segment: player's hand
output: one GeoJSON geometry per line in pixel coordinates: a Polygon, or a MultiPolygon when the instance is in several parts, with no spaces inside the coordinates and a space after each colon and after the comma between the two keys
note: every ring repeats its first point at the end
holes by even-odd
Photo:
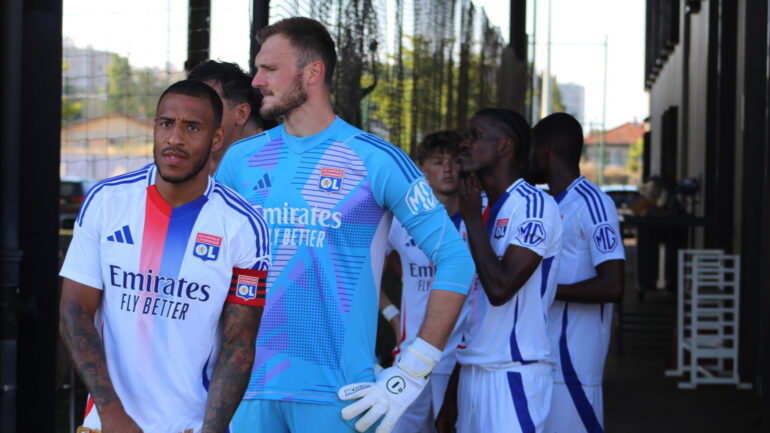
{"type": "Polygon", "coordinates": [[[380,375],[375,383],[357,383],[348,385],[341,388],[338,393],[340,399],[345,400],[359,399],[352,404],[343,408],[342,415],[345,420],[350,420],[362,413],[367,411],[354,425],[359,432],[365,431],[384,415],[383,420],[377,428],[375,433],[386,433],[391,431],[405,410],[417,397],[428,382],[427,377],[417,377],[403,370],[397,365],[384,370],[380,375]]]}
{"type": "Polygon", "coordinates": [[[481,217],[482,200],[481,195],[482,188],[477,176],[474,174],[470,174],[469,176],[459,179],[459,210],[464,220],[467,220],[474,217],[481,217]]]}
{"type": "Polygon", "coordinates": [[[101,422],[101,433],[143,433],[143,431],[133,419],[127,414],[123,408],[117,408],[114,410],[101,412],[100,414],[101,422]]]}
{"type": "Polygon", "coordinates": [[[350,420],[363,413],[361,417],[354,425],[359,432],[364,432],[382,417],[382,421],[376,429],[376,433],[390,433],[405,410],[420,394],[428,382],[428,376],[440,358],[441,351],[419,338],[405,352],[396,365],[385,370],[378,376],[375,383],[356,383],[344,386],[338,391],[338,395],[341,400],[358,400],[342,409],[342,417],[346,420],[350,420]]]}

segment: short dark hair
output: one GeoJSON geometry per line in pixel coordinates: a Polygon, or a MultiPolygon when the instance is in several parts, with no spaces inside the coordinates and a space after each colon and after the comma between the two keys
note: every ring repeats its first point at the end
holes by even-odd
{"type": "Polygon", "coordinates": [[[190,72],[187,79],[201,81],[213,81],[219,83],[223,97],[231,108],[237,104],[248,103],[250,107],[250,120],[263,129],[269,129],[276,126],[275,122],[266,120],[260,116],[259,111],[261,105],[262,95],[251,86],[252,76],[246,73],[238,64],[213,60],[207,60],[197,64],[190,72]]]}
{"type": "Polygon", "coordinates": [[[528,162],[531,143],[531,127],[525,118],[520,114],[514,110],[499,108],[484,108],[474,113],[473,117],[484,117],[493,121],[496,125],[501,133],[512,140],[514,147],[515,164],[518,164],[522,169],[526,170],[528,166],[528,162]]]}
{"type": "Polygon", "coordinates": [[[452,155],[456,155],[460,153],[461,149],[462,135],[456,131],[448,130],[443,130],[426,135],[418,145],[416,152],[416,159],[421,166],[427,158],[431,156],[434,152],[443,152],[452,155]]]}
{"type": "Polygon", "coordinates": [[[337,60],[334,41],[325,26],[318,21],[304,17],[291,17],[279,21],[260,30],[256,37],[258,43],[263,44],[269,37],[279,34],[286,36],[297,51],[298,67],[303,68],[312,61],[320,60],[324,63],[325,69],[324,79],[327,85],[331,85],[334,71],[337,60]]]}
{"type": "Polygon", "coordinates": [[[163,92],[158,100],[158,107],[163,99],[167,94],[177,94],[209,100],[214,116],[216,128],[220,128],[223,114],[223,104],[218,94],[209,86],[199,81],[191,80],[183,80],[172,84],[163,92]]]}
{"type": "Polygon", "coordinates": [[[567,162],[575,164],[579,164],[582,153],[584,141],[582,128],[579,122],[574,117],[567,113],[561,112],[554,113],[540,120],[533,128],[533,140],[538,145],[548,145],[551,151],[567,162]]]}

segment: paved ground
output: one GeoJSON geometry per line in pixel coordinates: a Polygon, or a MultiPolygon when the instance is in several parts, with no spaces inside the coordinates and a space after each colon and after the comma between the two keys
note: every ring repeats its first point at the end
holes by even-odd
{"type": "MultiPolygon", "coordinates": [[[[625,318],[635,321],[636,332],[623,332],[620,354],[616,328],[607,362],[605,374],[605,431],[626,433],[647,432],[665,433],[672,432],[730,432],[770,432],[770,407],[762,407],[755,391],[738,390],[733,386],[705,386],[692,390],[681,390],[676,387],[680,378],[665,377],[664,370],[670,367],[673,361],[674,340],[675,294],[664,291],[646,291],[642,301],[635,289],[634,269],[628,271],[628,282],[623,304],[625,318]]],[[[629,257],[633,264],[633,247],[631,247],[629,257]]]]}

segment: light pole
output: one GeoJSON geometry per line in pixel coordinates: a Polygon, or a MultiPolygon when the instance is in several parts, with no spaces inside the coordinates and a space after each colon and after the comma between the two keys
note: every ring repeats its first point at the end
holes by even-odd
{"type": "Polygon", "coordinates": [[[608,36],[605,35],[603,46],[604,46],[604,63],[603,90],[602,113],[602,128],[600,144],[599,178],[599,186],[604,185],[605,148],[606,144],[606,116],[607,94],[608,46],[608,36]]]}

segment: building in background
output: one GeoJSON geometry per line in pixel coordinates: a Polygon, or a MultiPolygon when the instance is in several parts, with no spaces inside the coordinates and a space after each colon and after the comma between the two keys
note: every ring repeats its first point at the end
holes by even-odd
{"type": "Polygon", "coordinates": [[[659,177],[671,187],[686,179],[696,179],[699,187],[690,201],[690,214],[700,220],[671,219],[671,224],[689,224],[686,247],[720,249],[729,254],[739,254],[741,258],[740,280],[739,371],[742,380],[751,381],[765,408],[770,406],[770,320],[766,317],[770,309],[770,200],[770,139],[768,132],[770,121],[768,14],[769,1],[699,0],[647,0],[647,19],[645,85],[650,95],[650,134],[644,145],[645,174],[659,177]]]}
{"type": "Polygon", "coordinates": [[[582,85],[574,83],[559,83],[558,86],[562,104],[566,112],[570,114],[578,120],[582,124],[584,124],[585,118],[585,89],[582,85]]]}

